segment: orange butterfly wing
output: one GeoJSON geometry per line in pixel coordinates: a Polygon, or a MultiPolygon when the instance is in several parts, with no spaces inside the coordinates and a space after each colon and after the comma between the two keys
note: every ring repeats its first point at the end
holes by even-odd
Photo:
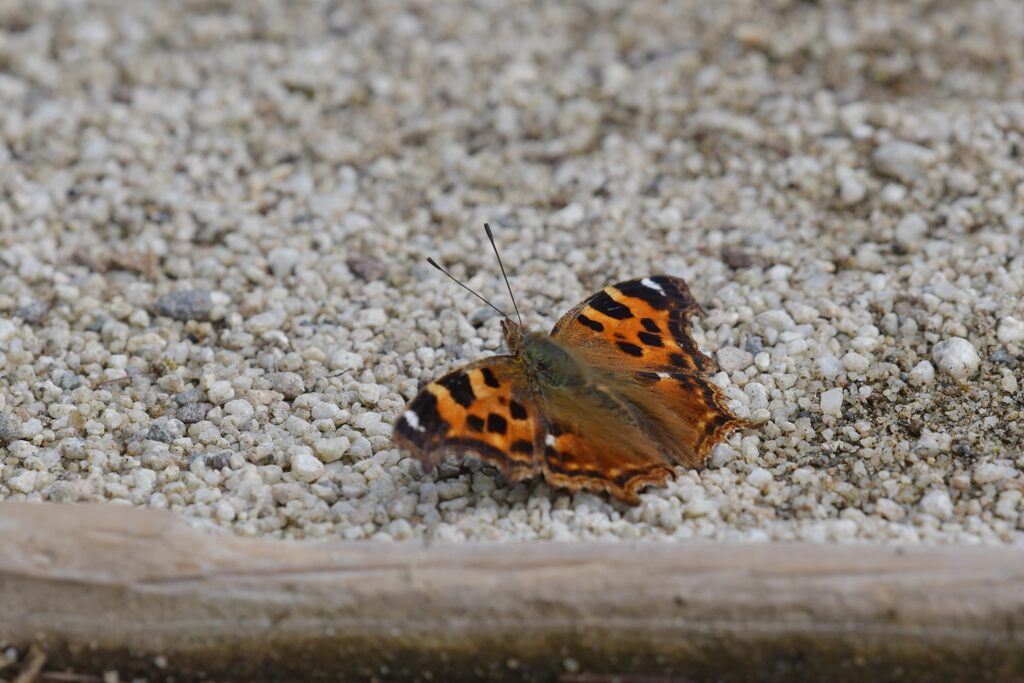
{"type": "Polygon", "coordinates": [[[520,369],[515,357],[506,355],[488,358],[455,370],[430,383],[411,401],[395,423],[394,442],[414,454],[425,467],[432,468],[448,455],[461,454],[475,455],[483,462],[499,468],[508,480],[517,481],[541,473],[533,455],[543,442],[537,408],[520,379],[520,369]]]}
{"type": "MultiPolygon", "coordinates": [[[[690,333],[690,318],[699,308],[682,279],[665,276],[651,276],[606,287],[569,311],[554,326],[551,336],[572,350],[583,362],[604,372],[607,391],[624,407],[618,412],[627,414],[632,430],[643,436],[630,439],[671,457],[669,461],[693,467],[703,463],[713,447],[735,429],[752,425],[732,414],[720,389],[706,378],[716,368],[711,359],[700,352],[690,333]]],[[[598,441],[584,448],[560,437],[553,446],[583,460],[599,460],[602,447],[598,441]]],[[[587,423],[589,419],[576,417],[576,422],[587,423]]],[[[583,440],[589,444],[587,434],[580,434],[583,440]]]]}
{"type": "Polygon", "coordinates": [[[651,276],[623,282],[607,287],[586,299],[562,316],[552,329],[551,336],[600,364],[625,365],[631,369],[661,370],[706,376],[714,367],[711,359],[700,352],[690,333],[690,317],[700,308],[682,279],[666,276],[651,276]]]}

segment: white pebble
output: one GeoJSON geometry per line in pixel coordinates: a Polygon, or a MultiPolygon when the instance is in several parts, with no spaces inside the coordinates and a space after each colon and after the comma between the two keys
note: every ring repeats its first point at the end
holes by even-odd
{"type": "Polygon", "coordinates": [[[943,489],[935,489],[926,494],[920,501],[921,508],[927,513],[941,520],[947,519],[953,515],[954,509],[953,504],[947,491],[943,489]]]}
{"type": "Polygon", "coordinates": [[[787,311],[780,309],[772,309],[761,313],[756,316],[757,323],[767,328],[779,331],[784,331],[792,328],[795,324],[793,319],[787,311]]]}
{"type": "Polygon", "coordinates": [[[372,453],[372,446],[367,438],[362,436],[357,436],[352,442],[349,451],[355,457],[359,459],[369,457],[372,453]]]}
{"type": "Polygon", "coordinates": [[[382,328],[388,323],[389,319],[385,310],[378,307],[365,309],[361,314],[362,322],[369,327],[374,328],[382,328]]]}
{"type": "Polygon", "coordinates": [[[335,420],[342,412],[341,408],[336,404],[323,401],[318,401],[311,406],[311,417],[315,420],[335,420]]]}
{"type": "Polygon", "coordinates": [[[35,488],[38,477],[38,472],[31,470],[26,470],[21,473],[10,478],[7,482],[10,488],[17,492],[27,494],[32,492],[35,488]]]}
{"type": "Polygon", "coordinates": [[[908,378],[911,385],[918,386],[924,386],[932,384],[935,378],[935,369],[931,362],[926,360],[921,360],[910,372],[908,378]]]}
{"type": "Polygon", "coordinates": [[[14,323],[7,319],[0,318],[0,342],[5,342],[11,339],[17,331],[17,328],[14,323]]]}
{"type": "Polygon", "coordinates": [[[24,440],[29,440],[42,433],[43,426],[40,420],[36,418],[30,418],[23,423],[21,435],[24,440]]]}
{"type": "Polygon", "coordinates": [[[903,507],[892,500],[888,498],[880,498],[875,505],[876,512],[882,517],[891,521],[898,521],[904,517],[905,513],[903,507]]]}
{"type": "Polygon", "coordinates": [[[290,274],[300,259],[300,254],[297,250],[287,247],[279,247],[270,251],[267,258],[271,270],[276,278],[280,278],[290,274]]]}
{"type": "Polygon", "coordinates": [[[895,234],[896,242],[907,251],[911,251],[916,250],[927,233],[928,227],[926,221],[918,214],[912,213],[903,217],[896,226],[895,234]]]}
{"type": "Polygon", "coordinates": [[[866,188],[856,175],[851,169],[844,167],[837,168],[836,174],[839,185],[839,193],[840,203],[847,207],[858,203],[864,199],[866,195],[866,188]]]}
{"type": "Polygon", "coordinates": [[[254,407],[245,399],[235,399],[227,402],[224,406],[225,413],[244,419],[248,419],[254,415],[254,407]]]}
{"type": "Polygon", "coordinates": [[[329,365],[332,370],[357,370],[363,368],[363,359],[359,354],[346,350],[342,349],[336,351],[331,355],[329,365]]]}
{"type": "Polygon", "coordinates": [[[978,484],[984,484],[997,482],[1006,479],[1011,479],[1017,476],[1017,470],[1011,466],[995,463],[981,463],[974,468],[973,475],[974,482],[978,484]]]}
{"type": "Polygon", "coordinates": [[[743,350],[733,346],[728,346],[721,349],[717,352],[717,356],[720,368],[729,374],[746,369],[753,362],[753,355],[743,350]]]}
{"type": "Polygon", "coordinates": [[[245,323],[245,329],[249,332],[255,334],[262,334],[274,330],[280,329],[285,320],[285,312],[279,309],[263,312],[255,315],[249,318],[245,323]]]}
{"type": "Polygon", "coordinates": [[[862,373],[866,372],[869,366],[869,360],[864,356],[856,352],[850,352],[845,354],[842,360],[843,365],[849,372],[862,373]]]}
{"type": "Polygon", "coordinates": [[[695,518],[704,517],[709,515],[717,509],[714,503],[702,497],[691,499],[687,504],[684,510],[685,518],[695,518]]]}
{"type": "Polygon", "coordinates": [[[292,447],[290,460],[291,470],[294,476],[301,481],[306,482],[312,482],[319,478],[323,473],[325,468],[322,462],[314,456],[308,447],[292,447]]]}
{"type": "Polygon", "coordinates": [[[350,442],[348,438],[344,436],[322,439],[315,442],[314,446],[317,457],[323,462],[328,463],[337,461],[347,452],[350,446],[350,442]]]}
{"type": "Polygon", "coordinates": [[[773,481],[773,475],[767,470],[760,467],[754,467],[746,478],[746,482],[757,489],[762,489],[773,481]]]}
{"type": "Polygon", "coordinates": [[[839,415],[843,401],[843,392],[842,388],[833,388],[822,393],[820,397],[820,404],[821,410],[824,414],[833,415],[839,415]]]}
{"type": "Polygon", "coordinates": [[[826,353],[819,358],[817,363],[819,374],[826,379],[835,379],[844,371],[844,367],[841,361],[834,356],[826,353]]]}
{"type": "Polygon", "coordinates": [[[948,451],[952,442],[952,438],[949,434],[942,432],[934,432],[926,428],[919,437],[916,446],[916,448],[926,454],[936,454],[948,451]]]}
{"type": "Polygon", "coordinates": [[[224,380],[220,380],[213,383],[207,391],[207,396],[210,402],[216,405],[222,405],[234,397],[235,392],[230,382],[224,380]]]}
{"type": "Polygon", "coordinates": [[[932,357],[939,369],[946,374],[958,380],[964,380],[972,376],[978,371],[980,363],[980,357],[972,344],[967,340],[961,337],[953,337],[936,344],[932,351],[932,357]]]}
{"type": "Polygon", "coordinates": [[[359,385],[357,392],[362,402],[368,405],[376,405],[380,399],[381,392],[381,388],[379,385],[368,383],[359,385]]]}
{"type": "Polygon", "coordinates": [[[882,144],[875,150],[872,159],[878,173],[898,179],[906,184],[921,177],[925,168],[935,161],[936,155],[932,150],[913,143],[898,140],[894,140],[882,144]]]}
{"type": "Polygon", "coordinates": [[[371,436],[389,434],[391,431],[391,426],[383,422],[379,413],[373,412],[368,412],[357,416],[354,420],[353,423],[357,428],[371,436]]]}
{"type": "Polygon", "coordinates": [[[1012,344],[1024,342],[1024,320],[1019,320],[1011,316],[1007,316],[1001,319],[997,332],[997,336],[1000,342],[1004,344],[1012,344]]]}
{"type": "Polygon", "coordinates": [[[226,500],[221,500],[216,503],[215,510],[216,516],[219,521],[227,523],[233,521],[236,516],[235,508],[226,500]]]}

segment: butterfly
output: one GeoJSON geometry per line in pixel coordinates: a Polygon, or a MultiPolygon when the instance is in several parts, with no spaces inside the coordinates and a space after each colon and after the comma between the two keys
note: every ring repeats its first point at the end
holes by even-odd
{"type": "MultiPolygon", "coordinates": [[[[690,332],[690,318],[700,309],[682,278],[656,274],[607,286],[564,313],[548,335],[528,330],[428,258],[428,262],[503,315],[502,328],[509,353],[482,359],[453,371],[426,385],[400,414],[394,426],[393,441],[431,469],[451,455],[470,455],[498,469],[510,483],[542,475],[551,487],[607,493],[628,504],[638,504],[640,491],[650,485],[664,485],[677,466],[698,467],[732,430],[754,426],[730,412],[723,392],[708,379],[715,368],[711,359],[700,352],[690,332]]],[[[484,224],[504,277],[505,273],[490,228],[484,224]]]]}

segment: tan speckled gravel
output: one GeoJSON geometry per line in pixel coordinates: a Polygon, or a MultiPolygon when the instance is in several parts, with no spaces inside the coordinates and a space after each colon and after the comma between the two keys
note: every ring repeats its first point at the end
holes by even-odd
{"type": "Polygon", "coordinates": [[[551,539],[612,537],[987,542],[1024,541],[1024,253],[1024,4],[1011,0],[970,3],[806,2],[546,3],[505,8],[501,3],[49,2],[8,0],[0,12],[0,499],[112,502],[172,509],[193,522],[249,534],[350,538],[551,539]],[[495,227],[527,323],[545,329],[579,298],[615,280],[659,272],[684,276],[705,309],[694,334],[723,367],[715,379],[759,430],[736,434],[701,471],[686,471],[632,509],[586,493],[569,497],[538,482],[510,488],[479,466],[451,464],[427,475],[390,445],[390,423],[419,384],[447,369],[500,349],[499,321],[421,260],[429,253],[499,304],[507,298],[480,228],[485,219],[495,227]]]}

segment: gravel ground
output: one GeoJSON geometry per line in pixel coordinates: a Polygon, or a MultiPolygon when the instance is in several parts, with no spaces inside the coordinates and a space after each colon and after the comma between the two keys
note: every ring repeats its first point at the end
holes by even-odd
{"type": "Polygon", "coordinates": [[[493,3],[52,2],[0,1],[0,498],[114,503],[172,509],[198,525],[293,537],[488,539],[690,538],[989,543],[1024,542],[1024,254],[1024,4],[1017,2],[684,2],[667,9],[661,2],[493,3]],[[567,307],[610,281],[659,272],[684,276],[705,309],[694,335],[722,366],[716,380],[759,429],[735,434],[701,471],[684,471],[633,509],[597,496],[550,491],[541,481],[508,488],[488,470],[466,463],[426,474],[390,444],[390,423],[419,384],[456,365],[500,349],[499,320],[421,260],[431,254],[499,304],[508,301],[480,227],[486,219],[494,226],[528,325],[546,329],[567,307]]]}

